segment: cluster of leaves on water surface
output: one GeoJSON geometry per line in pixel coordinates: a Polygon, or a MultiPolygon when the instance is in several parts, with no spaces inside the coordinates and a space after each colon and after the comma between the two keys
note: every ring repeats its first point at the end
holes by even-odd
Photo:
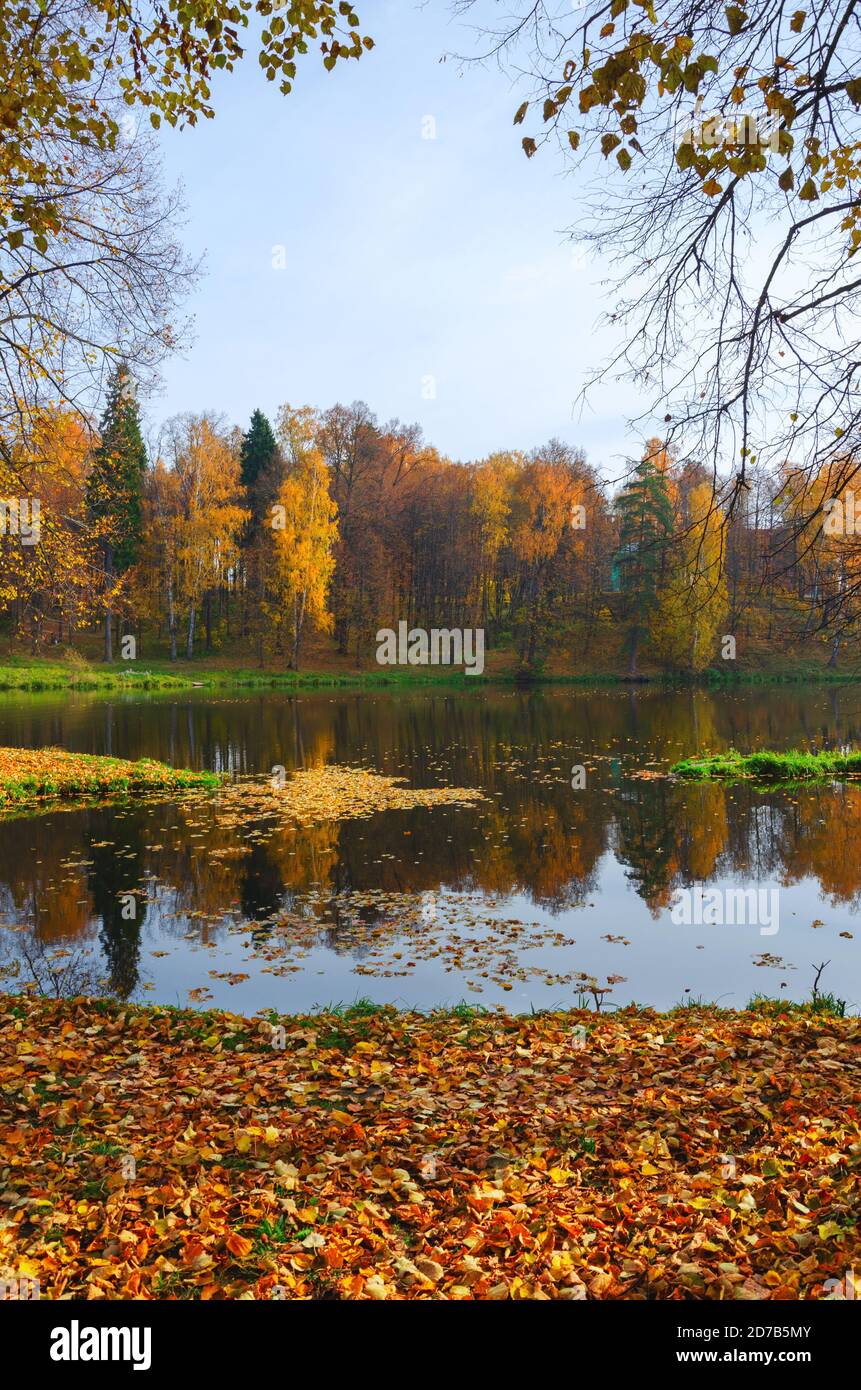
{"type": "Polygon", "coordinates": [[[386,810],[404,810],[448,804],[468,804],[486,799],[479,788],[408,788],[403,778],[384,775],[365,768],[327,764],[319,767],[298,770],[289,777],[241,781],[225,787],[212,805],[220,825],[245,826],[254,821],[270,824],[273,818],[291,824],[313,825],[329,821],[364,817],[386,810]]]}
{"type": "Polygon", "coordinates": [[[38,1278],[42,1297],[137,1298],[786,1299],[827,1297],[858,1258],[860,1023],[804,1013],[630,1012],[610,1018],[585,1012],[516,1017],[467,1009],[425,1015],[361,1008],[284,1020],[17,997],[0,1001],[0,1171],[5,1193],[0,1235],[0,1275],[38,1278]]]}
{"type": "MultiPolygon", "coordinates": [[[[606,995],[627,977],[616,974],[608,976],[605,987],[587,972],[555,969],[538,953],[553,948],[565,950],[575,945],[575,938],[555,924],[509,916],[505,904],[495,899],[479,902],[472,892],[414,893],[371,889],[333,894],[314,889],[288,908],[275,911],[270,918],[244,922],[231,929],[247,939],[247,962],[265,961],[261,973],[282,976],[301,971],[307,956],[324,942],[355,954],[354,974],[366,977],[415,979],[415,970],[436,962],[449,974],[457,972],[472,995],[495,985],[509,993],[517,982],[539,980],[549,987],[575,985],[583,996],[606,995]]],[[[209,970],[210,977],[236,984],[249,978],[248,974],[209,970]]],[[[191,990],[190,999],[202,1002],[212,997],[206,988],[191,990]]],[[[603,938],[615,944],[631,945],[626,937],[607,935],[603,938]]]]}

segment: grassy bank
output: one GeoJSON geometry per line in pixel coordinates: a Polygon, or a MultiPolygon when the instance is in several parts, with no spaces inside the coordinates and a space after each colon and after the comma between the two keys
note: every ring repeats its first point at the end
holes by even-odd
{"type": "Polygon", "coordinates": [[[514,681],[514,675],[502,673],[493,677],[468,676],[450,667],[401,670],[381,668],[365,671],[295,671],[247,669],[241,666],[207,665],[205,661],[190,663],[140,663],[140,668],[124,663],[91,665],[33,660],[26,663],[0,665],[0,691],[34,692],[55,690],[128,692],[137,690],[242,689],[385,688],[407,686],[438,685],[471,687],[489,680],[514,681]]]}
{"type": "Polygon", "coordinates": [[[150,759],[131,761],[118,758],[70,753],[58,748],[29,749],[0,747],[0,808],[55,798],[86,798],[96,796],[118,796],[149,791],[218,786],[222,780],[218,774],[177,769],[150,759]]]}
{"type": "MultiPolygon", "coordinates": [[[[246,653],[220,654],[172,662],[160,655],[134,662],[122,661],[104,664],[91,652],[88,659],[73,653],[67,658],[8,657],[0,663],[0,691],[127,691],[207,689],[280,689],[349,688],[388,689],[440,686],[474,689],[490,684],[581,685],[629,683],[625,657],[609,649],[596,652],[587,668],[582,668],[572,653],[556,653],[543,669],[525,676],[512,649],[495,649],[487,653],[487,665],[482,676],[468,675],[453,667],[379,667],[372,663],[361,670],[319,645],[308,653],[307,669],[293,672],[274,665],[263,669],[248,666],[246,653]]],[[[861,680],[861,669],[853,666],[835,672],[823,662],[758,652],[747,665],[724,664],[721,669],[711,668],[696,677],[645,666],[636,683],[687,685],[703,687],[757,684],[839,684],[861,680]]]]}
{"type": "Polygon", "coordinates": [[[861,752],[840,753],[827,751],[816,753],[799,750],[776,752],[767,750],[743,754],[731,749],[721,754],[688,758],[673,765],[670,770],[673,774],[690,780],[735,779],[747,778],[763,782],[794,782],[798,781],[842,779],[861,776],[861,752]]]}
{"type": "Polygon", "coordinates": [[[0,1230],[0,1277],[38,1277],[42,1298],[641,1299],[820,1299],[856,1260],[861,1134],[856,1102],[861,1086],[861,1023],[795,1011],[728,1013],[687,1009],[668,1015],[630,1011],[609,1016],[582,1011],[518,1017],[461,1010],[424,1016],[364,1005],[339,1013],[281,1019],[0,996],[0,1088],[7,1113],[0,1137],[7,1214],[0,1230]]]}

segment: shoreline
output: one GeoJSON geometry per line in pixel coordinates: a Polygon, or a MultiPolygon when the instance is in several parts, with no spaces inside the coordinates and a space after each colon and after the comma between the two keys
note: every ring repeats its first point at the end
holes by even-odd
{"type": "Polygon", "coordinates": [[[191,663],[141,662],[139,671],[123,663],[89,665],[35,658],[25,662],[0,664],[0,694],[37,693],[66,690],[74,693],[125,692],[164,690],[288,690],[341,689],[398,691],[435,687],[481,690],[496,687],[531,690],[554,686],[573,687],[610,685],[623,688],[712,690],[754,685],[841,685],[861,682],[861,671],[832,671],[823,666],[788,666],[769,669],[749,668],[729,674],[711,668],[695,677],[682,672],[647,672],[633,677],[616,671],[539,672],[526,675],[514,668],[500,668],[476,676],[446,668],[377,669],[350,671],[310,670],[299,671],[257,670],[238,665],[208,665],[204,659],[191,663]]]}

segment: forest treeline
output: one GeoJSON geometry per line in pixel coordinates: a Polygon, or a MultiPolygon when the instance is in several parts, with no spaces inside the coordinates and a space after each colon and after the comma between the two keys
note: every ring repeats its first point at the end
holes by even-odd
{"type": "Polygon", "coordinates": [[[788,468],[777,474],[756,473],[732,509],[724,510],[709,469],[677,462],[659,439],[651,439],[622,483],[613,490],[581,452],[555,440],[530,452],[500,451],[472,463],[453,462],[423,441],[419,427],[380,423],[362,402],[320,411],[283,405],[273,423],[258,409],[244,432],[214,414],[180,415],[169,422],[148,454],[132,377],[122,364],[114,372],[99,427],[66,410],[43,411],[27,432],[27,447],[5,439],[0,487],[0,620],[13,649],[43,654],[50,647],[72,647],[100,628],[107,660],[166,649],[174,659],[228,649],[257,663],[299,668],[310,633],[327,633],[333,649],[359,666],[374,664],[377,631],[404,621],[419,628],[484,628],[487,647],[513,651],[519,668],[536,673],[563,652],[581,664],[612,644],[632,674],[644,657],[668,670],[695,673],[733,659],[744,640],[784,644],[789,636],[822,645],[833,665],[848,627],[846,597],[860,558],[851,493],[846,494],[845,526],[823,524],[827,489],[788,468]]]}

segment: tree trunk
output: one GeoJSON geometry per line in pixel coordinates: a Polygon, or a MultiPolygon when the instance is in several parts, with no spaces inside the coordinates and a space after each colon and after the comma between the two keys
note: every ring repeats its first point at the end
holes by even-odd
{"type": "Polygon", "coordinates": [[[299,655],[306,603],[307,590],[303,592],[300,600],[294,599],[294,636],[292,660],[292,668],[298,670],[299,655]]]}
{"type": "Polygon", "coordinates": [[[193,603],[189,609],[188,622],[186,656],[189,661],[193,659],[194,630],[195,626],[196,609],[193,603]]]}
{"type": "Polygon", "coordinates": [[[639,639],[639,629],[635,627],[632,630],[630,644],[629,676],[634,678],[637,674],[639,639]]]}
{"type": "Polygon", "coordinates": [[[168,580],[167,590],[168,612],[168,628],[170,639],[170,657],[171,661],[176,661],[177,657],[177,627],[172,580],[168,580]]]}
{"type": "Polygon", "coordinates": [[[112,615],[110,590],[113,573],[113,550],[110,545],[106,545],[104,555],[104,570],[106,582],[106,604],[104,626],[104,660],[108,663],[113,661],[112,646],[112,615]]]}

